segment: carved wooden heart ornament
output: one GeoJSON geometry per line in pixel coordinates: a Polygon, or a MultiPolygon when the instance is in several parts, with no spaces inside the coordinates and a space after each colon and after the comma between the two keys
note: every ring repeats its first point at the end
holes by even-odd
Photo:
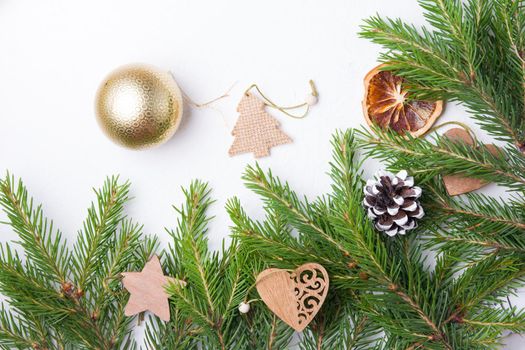
{"type": "Polygon", "coordinates": [[[329,286],[329,277],[324,267],[316,263],[308,263],[300,266],[292,272],[285,270],[273,268],[267,269],[261,272],[258,276],[256,282],[256,288],[261,298],[271,311],[287,324],[298,332],[301,332],[312,320],[318,312],[322,305],[327,295],[329,286]]]}
{"type": "MultiPolygon", "coordinates": [[[[459,175],[443,175],[443,181],[447,191],[450,196],[458,195],[470,192],[481,188],[488,184],[484,181],[479,179],[466,177],[459,175]]],[[[471,135],[465,130],[461,128],[452,128],[442,135],[452,141],[461,141],[474,147],[474,141],[471,135]]],[[[488,144],[486,146],[489,152],[496,156],[501,153],[496,145],[488,144]]]]}

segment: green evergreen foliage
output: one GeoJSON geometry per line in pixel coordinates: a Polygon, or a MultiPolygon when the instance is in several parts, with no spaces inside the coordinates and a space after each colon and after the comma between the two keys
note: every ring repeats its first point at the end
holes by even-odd
{"type": "Polygon", "coordinates": [[[475,150],[464,144],[451,142],[435,134],[431,140],[405,138],[385,131],[361,132],[362,145],[368,155],[383,160],[393,169],[408,169],[424,186],[427,194],[424,204],[431,216],[419,234],[426,237],[426,246],[438,250],[441,254],[461,263],[457,270],[463,273],[456,281],[461,285],[453,290],[458,306],[458,314],[463,314],[475,302],[487,297],[487,309],[479,311],[474,317],[476,325],[485,324],[492,332],[498,332],[500,327],[519,330],[521,313],[491,307],[491,303],[501,304],[501,297],[516,290],[522,283],[525,270],[523,253],[525,172],[524,140],[525,88],[525,10],[523,1],[498,0],[494,1],[471,0],[467,1],[421,0],[425,15],[433,29],[417,29],[398,20],[384,19],[377,16],[366,21],[361,35],[387,48],[381,58],[389,63],[387,69],[392,69],[407,79],[414,95],[419,97],[442,98],[457,101],[466,106],[478,124],[493,137],[504,142],[499,154],[493,155],[477,141],[475,150]],[[510,198],[498,199],[479,193],[468,194],[459,198],[449,198],[443,185],[442,175],[455,174],[477,178],[500,185],[511,193],[510,198]],[[462,287],[470,286],[470,293],[458,294],[462,287]],[[506,323],[506,314],[516,317],[515,322],[506,323]],[[470,269],[478,272],[477,276],[469,273],[470,269]],[[488,287],[485,293],[479,287],[488,287]],[[460,270],[464,266],[470,267],[465,271],[460,270]]]}
{"type": "MultiPolygon", "coordinates": [[[[236,224],[234,232],[249,251],[275,266],[292,267],[311,260],[322,263],[328,269],[332,282],[331,295],[349,297],[350,309],[348,332],[361,332],[360,339],[365,345],[348,341],[338,347],[331,344],[325,348],[358,349],[362,348],[395,349],[492,349],[500,344],[503,330],[522,332],[525,325],[524,313],[506,305],[506,297],[523,283],[525,261],[510,236],[496,238],[493,230],[487,238],[510,247],[510,252],[485,244],[483,232],[476,232],[465,222],[465,218],[455,218],[449,213],[431,212],[418,229],[403,236],[391,238],[376,231],[363,210],[363,181],[361,177],[361,160],[358,155],[363,141],[357,139],[354,130],[335,134],[333,143],[334,153],[330,174],[333,181],[332,192],[312,201],[302,198],[291,189],[290,185],[257,166],[248,168],[245,174],[246,184],[263,198],[269,218],[267,222],[252,223],[238,207],[230,205],[230,213],[236,224]],[[450,245],[442,244],[444,237],[458,237],[458,232],[468,235],[478,235],[476,242],[454,240],[450,245]],[[433,264],[423,252],[424,245],[437,253],[433,264]],[[288,227],[272,230],[271,222],[282,218],[288,227]],[[386,336],[380,338],[376,336],[379,330],[386,336]]],[[[472,195],[469,206],[464,209],[477,213],[476,224],[485,224],[484,215],[501,215],[501,221],[492,224],[491,228],[507,230],[505,218],[518,219],[505,203],[479,195],[472,195]],[[476,212],[476,206],[492,205],[495,209],[488,207],[476,212]]],[[[444,198],[450,205],[463,210],[459,200],[454,200],[441,193],[441,197],[435,196],[432,185],[444,192],[440,178],[429,178],[424,184],[425,202],[428,206],[444,198]]],[[[344,305],[344,299],[328,304],[327,308],[344,305]]],[[[315,327],[306,332],[304,339],[308,340],[315,327]]],[[[344,330],[338,330],[339,341],[343,341],[344,330]]],[[[400,142],[406,140],[400,136],[389,135],[400,142]]],[[[521,232],[514,230],[514,239],[518,239],[521,232]]]]}
{"type": "Polygon", "coordinates": [[[101,189],[96,192],[97,201],[89,207],[88,215],[74,247],[70,249],[62,235],[44,215],[42,207],[29,196],[23,182],[15,180],[13,176],[7,175],[0,183],[0,205],[7,215],[8,222],[20,239],[14,244],[2,244],[0,255],[0,291],[7,299],[0,312],[0,346],[5,349],[115,349],[122,348],[133,349],[137,347],[130,333],[131,319],[124,317],[123,309],[128,295],[120,287],[119,276],[120,272],[141,267],[154,248],[156,242],[150,241],[146,245],[139,226],[125,218],[123,207],[128,198],[129,183],[119,184],[118,178],[108,178],[101,189]]]}
{"type": "Polygon", "coordinates": [[[147,331],[147,340],[148,348],[161,349],[247,349],[285,349],[293,332],[261,304],[253,304],[251,313],[244,315],[240,314],[237,309],[242,300],[255,296],[251,288],[254,284],[256,273],[262,269],[262,265],[256,260],[249,261],[250,257],[241,251],[237,241],[233,240],[227,249],[223,246],[221,252],[213,252],[208,249],[207,226],[210,219],[206,213],[212,202],[207,184],[195,180],[184,193],[186,199],[181,208],[175,208],[179,216],[177,229],[168,231],[174,240],[163,256],[163,264],[170,275],[186,281],[188,286],[182,287],[178,284],[170,284],[167,289],[171,296],[173,320],[165,324],[154,319],[147,331]]]}
{"type": "Polygon", "coordinates": [[[471,112],[473,116],[483,128],[497,138],[514,144],[522,150],[525,139],[524,99],[525,59],[525,14],[523,1],[511,0],[418,0],[425,11],[424,15],[431,27],[417,28],[398,19],[385,19],[378,15],[367,20],[360,35],[381,45],[387,49],[380,58],[389,64],[387,69],[393,69],[416,86],[411,91],[418,97],[462,102],[471,112]]]}
{"type": "MultiPolygon", "coordinates": [[[[185,288],[173,283],[166,287],[170,296],[171,320],[167,323],[150,316],[146,330],[147,349],[287,349],[293,344],[304,350],[352,349],[463,350],[499,349],[507,332],[525,333],[525,311],[511,306],[507,299],[525,280],[525,140],[525,2],[508,0],[420,0],[430,27],[417,28],[402,21],[375,16],[367,20],[360,35],[386,47],[381,59],[409,82],[413,96],[418,98],[445,99],[462,103],[486,132],[504,143],[499,154],[493,154],[477,140],[478,148],[452,142],[436,134],[421,140],[379,129],[337,132],[332,140],[333,152],[329,175],[333,183],[330,192],[312,200],[297,194],[288,183],[258,165],[248,167],[243,177],[248,187],[261,197],[266,216],[261,220],[252,220],[236,197],[229,200],[226,209],[232,220],[232,243],[215,252],[208,248],[210,190],[206,184],[197,180],[184,190],[185,202],[177,209],[178,227],[168,231],[174,241],[160,254],[165,273],[187,282],[185,288]],[[389,237],[375,230],[363,207],[362,162],[371,156],[383,161],[392,171],[407,169],[423,189],[422,203],[427,214],[418,228],[403,236],[389,237]],[[259,300],[254,285],[257,274],[268,267],[292,269],[308,261],[322,264],[330,274],[330,290],[323,308],[299,338],[259,300]],[[454,198],[447,195],[442,179],[446,173],[467,176],[498,184],[512,194],[508,199],[498,199],[478,192],[454,198]],[[250,313],[240,314],[237,308],[240,302],[252,300],[250,313]]],[[[24,185],[9,175],[0,181],[0,205],[7,215],[7,223],[19,237],[15,244],[3,243],[0,250],[0,293],[7,298],[0,309],[0,347],[6,349],[138,349],[131,335],[134,318],[124,317],[123,309],[128,297],[120,282],[120,272],[141,270],[147,260],[158,251],[156,238],[142,236],[141,228],[125,217],[124,205],[128,199],[129,184],[110,177],[96,194],[76,243],[70,246],[29,195],[24,185]]]]}

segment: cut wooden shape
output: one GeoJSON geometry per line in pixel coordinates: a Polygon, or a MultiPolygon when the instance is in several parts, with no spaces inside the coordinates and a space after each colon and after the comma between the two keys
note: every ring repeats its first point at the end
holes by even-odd
{"type": "Polygon", "coordinates": [[[150,311],[164,321],[170,321],[170,312],[168,299],[169,297],[164,288],[168,283],[175,282],[179,283],[185,287],[186,282],[169,277],[164,276],[160,262],[157,256],[153,256],[146,264],[141,272],[128,272],[122,273],[123,277],[122,283],[131,295],[125,309],[125,316],[132,316],[145,311],[150,311]]]}
{"type": "MultiPolygon", "coordinates": [[[[488,184],[484,180],[457,175],[444,175],[443,179],[447,192],[450,196],[454,196],[467,193],[481,188],[488,184]]],[[[461,128],[452,128],[442,135],[452,141],[461,141],[469,145],[474,146],[474,141],[471,135],[465,130],[461,128]]],[[[500,154],[499,148],[491,144],[485,144],[490,153],[496,156],[500,154]]]]}
{"type": "Polygon", "coordinates": [[[302,265],[292,272],[280,269],[272,268],[262,271],[258,276],[256,282],[256,288],[261,298],[271,311],[292,328],[298,332],[300,332],[311,322],[320,309],[327,295],[329,286],[329,277],[324,267],[316,263],[309,263],[302,265]]]}
{"type": "Polygon", "coordinates": [[[265,110],[266,104],[254,95],[249,93],[245,93],[242,98],[237,109],[240,115],[232,131],[232,135],[236,137],[229,150],[230,157],[243,153],[248,153],[252,152],[256,158],[264,157],[270,155],[270,149],[276,146],[284,144],[291,143],[292,139],[280,129],[280,123],[265,110]]]}

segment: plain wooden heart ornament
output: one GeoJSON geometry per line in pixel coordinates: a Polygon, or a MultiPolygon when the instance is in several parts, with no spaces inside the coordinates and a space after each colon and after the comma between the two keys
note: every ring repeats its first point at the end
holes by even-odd
{"type": "MultiPolygon", "coordinates": [[[[447,192],[451,196],[459,195],[470,192],[481,188],[488,183],[479,179],[466,177],[459,175],[444,175],[443,179],[447,192]]],[[[471,135],[465,130],[461,128],[452,128],[442,135],[452,141],[461,141],[469,145],[474,146],[474,141],[471,135]]],[[[496,156],[500,153],[499,149],[495,145],[487,144],[486,146],[490,153],[496,156]]]]}
{"type": "Polygon", "coordinates": [[[292,272],[285,270],[273,268],[262,271],[258,276],[256,282],[256,288],[261,298],[271,311],[287,324],[298,332],[300,332],[311,322],[321,307],[327,295],[329,286],[329,277],[324,267],[316,263],[308,263],[300,266],[292,272]]]}

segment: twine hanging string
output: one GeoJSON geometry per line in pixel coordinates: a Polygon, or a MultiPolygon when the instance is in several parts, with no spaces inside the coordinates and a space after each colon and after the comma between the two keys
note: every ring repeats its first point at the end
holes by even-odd
{"type": "Polygon", "coordinates": [[[212,106],[214,103],[230,96],[230,93],[236,84],[237,83],[233,83],[230,87],[224,94],[209,101],[202,103],[197,103],[192,100],[185,92],[181,90],[182,96],[184,101],[190,105],[198,109],[210,108],[220,114],[224,124],[225,128],[229,130],[230,128],[225,115],[222,110],[221,110],[212,106]]]}
{"type": "MultiPolygon", "coordinates": [[[[236,81],[222,95],[203,103],[197,103],[187,95],[183,89],[179,87],[182,96],[183,102],[188,104],[193,107],[199,109],[209,108],[221,114],[222,119],[225,126],[228,130],[230,128],[224,114],[220,109],[213,107],[213,104],[225,98],[229,97],[231,92],[237,83],[236,81]]],[[[176,82],[175,75],[170,70],[169,73],[176,82]]]]}
{"type": "MultiPolygon", "coordinates": [[[[282,106],[277,104],[264,94],[259,86],[255,83],[251,85],[245,90],[244,94],[248,95],[252,89],[256,90],[263,100],[266,106],[277,110],[289,117],[296,119],[304,119],[308,114],[312,105],[316,103],[319,94],[313,80],[309,80],[310,93],[305,102],[299,104],[288,106],[282,106]],[[305,108],[302,114],[296,114],[292,112],[301,108],[305,108]],[[309,96],[312,100],[308,100],[309,96]]],[[[183,101],[193,107],[199,109],[209,108],[217,112],[221,115],[224,124],[227,129],[231,129],[223,111],[217,108],[213,107],[213,104],[225,98],[229,97],[231,92],[237,83],[237,82],[230,86],[223,94],[206,102],[200,103],[195,102],[182,88],[180,89],[183,101]]],[[[170,74],[175,81],[175,75],[170,71],[170,74]]]]}
{"type": "MultiPolygon", "coordinates": [[[[296,105],[288,106],[281,106],[275,103],[263,93],[258,85],[254,83],[245,90],[245,94],[248,95],[251,90],[255,89],[262,98],[267,106],[273,108],[290,117],[296,119],[302,119],[306,117],[311,107],[309,103],[305,102],[296,105]],[[295,110],[299,109],[302,108],[306,108],[302,114],[297,115],[289,112],[295,110]]],[[[317,89],[313,80],[310,80],[309,83],[311,91],[311,95],[316,98],[319,96],[317,89]]]]}
{"type": "MultiPolygon", "coordinates": [[[[315,99],[314,103],[308,103],[308,101],[298,104],[290,106],[280,106],[274,102],[264,94],[258,85],[254,83],[247,88],[244,93],[247,94],[254,88],[262,98],[267,106],[273,108],[290,117],[296,119],[302,119],[306,117],[310,110],[311,105],[315,103],[319,94],[313,80],[309,80],[310,92],[311,96],[315,99]],[[302,114],[294,114],[290,112],[301,108],[306,108],[302,114]]],[[[230,96],[230,93],[237,83],[233,83],[225,93],[204,103],[197,103],[184,92],[184,90],[180,89],[183,101],[192,106],[199,109],[206,108],[210,108],[220,113],[227,128],[228,126],[224,113],[220,110],[211,106],[216,102],[230,96]]],[[[169,71],[170,75],[175,79],[173,72],[169,71]]]]}
{"type": "Polygon", "coordinates": [[[218,101],[230,96],[230,93],[236,84],[237,83],[233,83],[230,87],[224,94],[209,101],[202,103],[198,103],[194,102],[181,88],[181,93],[184,101],[192,106],[196,108],[202,109],[203,108],[212,108],[214,109],[211,105],[218,101]]]}

